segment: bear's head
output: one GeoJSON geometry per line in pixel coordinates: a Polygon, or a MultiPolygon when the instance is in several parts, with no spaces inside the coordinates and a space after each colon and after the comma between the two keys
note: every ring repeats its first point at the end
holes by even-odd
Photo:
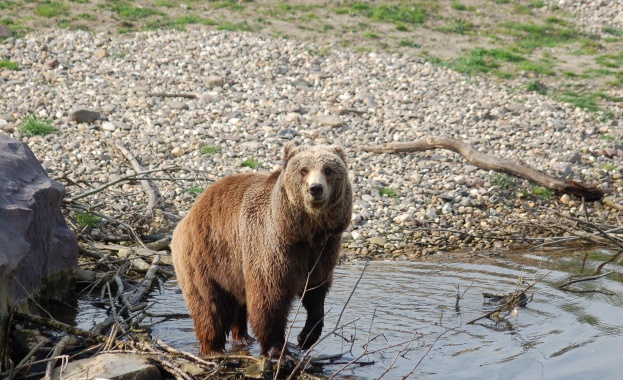
{"type": "Polygon", "coordinates": [[[340,146],[301,146],[297,147],[292,144],[287,144],[284,150],[284,163],[282,171],[286,193],[291,204],[302,207],[309,213],[316,213],[328,208],[332,209],[337,205],[347,202],[350,204],[352,195],[348,174],[347,159],[345,154],[340,146]]]}

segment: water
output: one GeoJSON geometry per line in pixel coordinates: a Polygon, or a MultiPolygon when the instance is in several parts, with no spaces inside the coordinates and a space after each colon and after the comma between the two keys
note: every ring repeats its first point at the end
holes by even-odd
{"type": "MultiPolygon", "coordinates": [[[[325,365],[322,373],[329,376],[339,371],[336,377],[366,379],[378,378],[397,379],[411,373],[410,378],[427,379],[553,379],[620,378],[623,365],[621,361],[623,349],[623,267],[609,264],[605,269],[615,271],[611,275],[597,280],[575,284],[569,287],[582,292],[565,292],[555,288],[567,279],[570,273],[580,273],[583,253],[561,255],[540,254],[510,255],[506,258],[447,258],[443,261],[401,262],[370,262],[355,289],[364,267],[364,263],[347,263],[336,268],[334,285],[327,299],[325,332],[332,331],[351,292],[355,290],[341,317],[338,329],[314,349],[313,355],[344,354],[337,364],[325,365]],[[483,304],[482,292],[507,293],[515,290],[520,277],[530,284],[543,276],[547,276],[529,292],[534,297],[527,307],[519,309],[516,318],[511,314],[498,323],[485,319],[470,325],[466,323],[488,311],[483,304]],[[469,288],[459,303],[459,311],[455,310],[457,284],[461,293],[469,288]],[[342,370],[343,364],[354,359],[365,366],[354,365],[342,370]]],[[[191,320],[187,318],[153,319],[152,334],[175,347],[197,353],[198,349],[191,320]]],[[[165,314],[187,311],[175,280],[165,283],[161,294],[154,293],[152,313],[165,314]]],[[[99,311],[81,301],[76,321],[80,327],[87,328],[97,322],[99,311]]],[[[593,252],[587,257],[585,273],[591,273],[599,261],[609,257],[609,252],[593,252]]],[[[294,343],[306,315],[303,310],[295,322],[289,341],[294,343]]],[[[259,355],[259,346],[255,344],[249,347],[252,354],[259,355]]]]}

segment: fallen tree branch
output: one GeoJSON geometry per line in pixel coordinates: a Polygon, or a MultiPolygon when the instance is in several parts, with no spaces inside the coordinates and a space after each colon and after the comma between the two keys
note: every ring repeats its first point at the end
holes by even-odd
{"type": "Polygon", "coordinates": [[[588,201],[593,201],[602,199],[605,195],[602,190],[594,187],[588,187],[572,181],[564,181],[550,176],[531,168],[517,163],[513,161],[488,154],[480,152],[470,144],[452,138],[437,136],[425,136],[418,140],[411,142],[397,142],[388,144],[383,147],[362,147],[363,151],[379,153],[401,153],[425,151],[435,149],[444,149],[456,152],[475,165],[483,168],[497,171],[528,179],[543,186],[554,190],[559,193],[564,193],[574,195],[580,198],[584,198],[588,201]]]}
{"type": "MultiPolygon", "coordinates": [[[[131,151],[129,150],[119,142],[107,140],[108,144],[113,147],[120,151],[128,160],[136,173],[145,174],[145,170],[131,151]]],[[[148,196],[148,202],[147,209],[151,211],[158,201],[158,197],[155,191],[147,180],[140,180],[141,185],[148,196]]]]}
{"type": "Polygon", "coordinates": [[[55,329],[65,332],[69,334],[80,336],[99,342],[106,342],[109,337],[106,336],[65,324],[59,321],[52,319],[38,316],[31,314],[15,311],[13,315],[15,318],[23,320],[30,321],[37,324],[48,326],[55,329]]]}
{"type": "Polygon", "coordinates": [[[615,273],[611,271],[602,274],[596,275],[585,276],[571,280],[560,285],[556,288],[563,290],[568,286],[575,283],[587,281],[595,280],[613,273],[615,273]]]}

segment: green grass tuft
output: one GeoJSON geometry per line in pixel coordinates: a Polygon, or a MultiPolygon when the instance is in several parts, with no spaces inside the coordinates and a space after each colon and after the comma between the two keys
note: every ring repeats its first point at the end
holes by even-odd
{"type": "Polygon", "coordinates": [[[19,126],[20,131],[25,134],[31,136],[39,135],[40,136],[44,136],[55,132],[58,130],[52,125],[52,121],[48,119],[41,119],[34,115],[30,115],[22,120],[19,126]]]}
{"type": "Polygon", "coordinates": [[[256,169],[261,166],[260,165],[260,164],[257,160],[253,160],[253,159],[251,160],[246,160],[242,162],[241,166],[246,167],[248,167],[252,169],[256,169]]]}
{"type": "Polygon", "coordinates": [[[532,189],[533,194],[543,199],[548,200],[554,195],[554,191],[550,189],[548,189],[544,187],[537,186],[532,189]]]}
{"type": "Polygon", "coordinates": [[[394,198],[398,196],[398,192],[395,189],[387,187],[380,187],[376,189],[381,193],[379,194],[384,195],[390,198],[394,198]]]}
{"type": "Polygon", "coordinates": [[[100,217],[92,214],[88,212],[75,212],[75,217],[77,222],[81,225],[87,227],[91,227],[96,225],[102,222],[103,218],[100,217]]]}
{"type": "Polygon", "coordinates": [[[49,18],[56,17],[67,14],[67,7],[63,3],[51,1],[46,1],[42,4],[38,5],[35,9],[35,14],[39,16],[49,18]]]}
{"type": "Polygon", "coordinates": [[[514,188],[516,184],[513,178],[507,174],[505,173],[496,173],[491,177],[490,181],[491,185],[501,187],[499,188],[504,189],[506,190],[514,188]]]}
{"type": "Polygon", "coordinates": [[[200,147],[200,152],[203,154],[212,154],[216,153],[220,151],[220,148],[216,146],[206,145],[200,147]]]}
{"type": "Polygon", "coordinates": [[[183,192],[187,193],[191,193],[197,195],[198,195],[204,192],[204,187],[200,186],[196,186],[183,190],[183,192]]]}
{"type": "Polygon", "coordinates": [[[217,28],[218,30],[229,31],[249,31],[253,30],[251,28],[246,21],[244,21],[237,23],[233,23],[226,21],[221,23],[220,23],[217,28]]]}
{"type": "Polygon", "coordinates": [[[0,68],[12,70],[19,70],[19,64],[16,62],[5,59],[0,59],[0,68]]]}
{"type": "Polygon", "coordinates": [[[116,13],[122,18],[131,20],[142,19],[157,15],[160,16],[165,16],[165,14],[155,9],[150,8],[138,7],[134,7],[124,2],[115,2],[115,3],[105,7],[116,13]]]}
{"type": "Polygon", "coordinates": [[[474,24],[469,21],[460,20],[456,19],[458,20],[454,20],[454,24],[444,26],[437,28],[437,30],[446,33],[454,33],[463,35],[468,34],[474,33],[475,29],[474,24]]]}

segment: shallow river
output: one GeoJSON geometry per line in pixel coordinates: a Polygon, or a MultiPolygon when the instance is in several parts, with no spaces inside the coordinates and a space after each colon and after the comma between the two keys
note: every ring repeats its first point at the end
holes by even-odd
{"type": "MultiPolygon", "coordinates": [[[[620,379],[623,375],[623,267],[613,264],[603,268],[614,273],[601,279],[574,284],[569,288],[583,292],[566,292],[555,288],[567,279],[570,273],[578,274],[582,266],[583,253],[549,254],[508,254],[503,258],[490,257],[446,258],[442,261],[400,262],[371,261],[356,287],[365,263],[346,263],[336,268],[334,285],[327,299],[325,332],[332,331],[345,304],[338,330],[315,348],[312,355],[344,354],[337,363],[324,366],[323,374],[330,376],[338,371],[337,377],[368,379],[376,378],[397,379],[411,373],[410,378],[434,379],[620,379]],[[531,283],[545,275],[544,279],[531,289],[532,301],[497,323],[486,318],[471,326],[466,323],[490,310],[490,306],[484,305],[482,293],[506,293],[515,291],[520,277],[531,283]],[[457,284],[461,293],[468,289],[459,303],[459,312],[455,308],[457,284]],[[344,363],[357,359],[355,364],[343,369],[344,363]]],[[[160,321],[154,319],[153,334],[173,346],[196,353],[198,349],[191,320],[184,318],[160,321]]],[[[153,313],[177,313],[187,311],[175,280],[164,283],[164,292],[153,296],[157,303],[152,309],[153,313]]],[[[81,303],[77,323],[80,327],[89,328],[101,317],[93,314],[93,306],[81,303]]],[[[599,262],[609,257],[607,252],[592,252],[587,257],[584,273],[592,273],[599,262]]],[[[298,317],[289,341],[294,343],[305,315],[304,310],[298,317]]],[[[257,355],[260,348],[255,344],[250,347],[251,354],[257,355]]]]}

